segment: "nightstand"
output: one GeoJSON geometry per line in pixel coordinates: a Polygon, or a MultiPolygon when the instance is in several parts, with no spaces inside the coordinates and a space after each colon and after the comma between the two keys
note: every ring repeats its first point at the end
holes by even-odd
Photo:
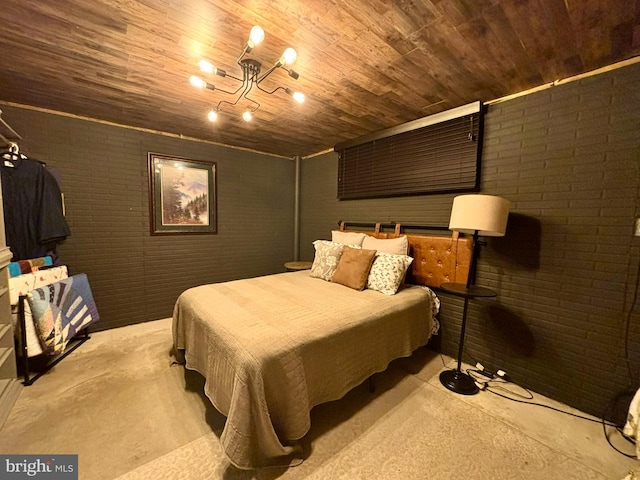
{"type": "Polygon", "coordinates": [[[461,364],[463,351],[466,322],[468,305],[468,301],[477,298],[485,298],[496,297],[497,293],[491,289],[472,285],[468,287],[464,284],[448,283],[443,283],[440,288],[445,292],[460,297],[464,299],[464,304],[459,344],[457,367],[455,370],[447,370],[442,372],[439,377],[442,384],[448,389],[460,394],[469,395],[477,393],[478,389],[473,378],[461,371],[461,364]]]}
{"type": "Polygon", "coordinates": [[[310,269],[312,265],[312,262],[300,261],[292,261],[290,262],[286,262],[284,265],[287,271],[297,271],[310,269]]]}

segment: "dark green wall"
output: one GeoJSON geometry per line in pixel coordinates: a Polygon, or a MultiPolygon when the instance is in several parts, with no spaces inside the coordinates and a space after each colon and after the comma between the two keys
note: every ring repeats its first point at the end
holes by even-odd
{"type": "Polygon", "coordinates": [[[3,117],[23,138],[20,142],[21,151],[60,171],[68,221],[72,234],[59,249],[62,260],[69,266],[71,273],[87,273],[101,317],[97,330],[172,316],[175,299],[184,290],[195,285],[280,272],[284,271],[283,264],[293,257],[293,235],[295,163],[291,160],[259,154],[26,109],[2,106],[3,117]],[[218,211],[218,235],[150,236],[147,152],[152,152],[217,162],[218,211]]]}
{"type": "MultiPolygon", "coordinates": [[[[471,303],[464,358],[468,363],[482,362],[488,369],[503,369],[519,384],[599,416],[613,397],[628,387],[640,387],[640,316],[636,302],[640,237],[632,237],[634,218],[640,216],[638,195],[640,187],[640,99],[637,87],[640,82],[640,65],[635,65],[555,87],[488,107],[483,150],[481,193],[500,195],[513,202],[505,238],[489,239],[479,258],[478,284],[495,288],[499,294],[496,300],[478,300],[471,303]]],[[[329,237],[338,220],[435,224],[447,224],[454,195],[436,195],[368,200],[340,201],[336,200],[337,158],[334,152],[302,160],[301,258],[313,259],[313,240],[329,237]]],[[[456,357],[461,315],[461,301],[442,293],[441,342],[443,352],[456,357]]]]}

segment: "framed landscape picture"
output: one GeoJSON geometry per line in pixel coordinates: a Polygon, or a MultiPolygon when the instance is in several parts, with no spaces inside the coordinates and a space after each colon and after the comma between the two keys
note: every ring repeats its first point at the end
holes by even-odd
{"type": "Polygon", "coordinates": [[[216,163],[152,153],[148,153],[151,223],[151,235],[170,234],[217,234],[216,173],[216,163]]]}

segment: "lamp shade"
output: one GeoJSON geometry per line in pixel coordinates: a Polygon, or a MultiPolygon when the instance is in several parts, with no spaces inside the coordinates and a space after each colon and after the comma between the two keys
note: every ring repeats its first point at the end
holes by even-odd
{"type": "Polygon", "coordinates": [[[450,220],[449,229],[463,233],[473,234],[477,231],[480,236],[505,236],[510,203],[509,201],[501,197],[488,195],[474,194],[461,195],[454,198],[450,220]]]}

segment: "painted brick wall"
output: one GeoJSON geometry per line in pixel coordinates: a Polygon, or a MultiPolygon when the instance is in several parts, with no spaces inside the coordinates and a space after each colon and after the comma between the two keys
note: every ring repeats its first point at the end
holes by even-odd
{"type": "Polygon", "coordinates": [[[185,289],[201,284],[280,272],[284,271],[283,264],[293,256],[294,162],[290,160],[78,119],[2,105],[3,117],[24,138],[20,143],[21,151],[60,171],[66,202],[66,214],[72,233],[58,251],[72,273],[87,273],[101,317],[96,329],[104,329],[171,316],[176,297],[185,289]],[[147,156],[148,151],[218,163],[218,235],[150,236],[147,156]]]}
{"type": "MultiPolygon", "coordinates": [[[[640,187],[640,97],[636,88],[640,81],[640,68],[638,64],[489,106],[487,111],[482,170],[482,193],[501,195],[513,202],[506,237],[489,240],[479,259],[477,283],[498,290],[496,300],[476,300],[470,304],[464,360],[472,364],[479,360],[490,369],[504,368],[516,383],[590,413],[600,416],[615,395],[629,387],[640,387],[640,317],[636,290],[640,252],[640,237],[632,237],[634,217],[640,216],[638,195],[640,187]]],[[[301,257],[313,259],[312,241],[318,238],[327,238],[338,220],[395,221],[407,223],[447,223],[454,194],[339,202],[336,198],[337,156],[331,153],[302,161],[301,257]]],[[[442,293],[441,344],[443,352],[456,357],[463,302],[442,293]]]]}
{"type": "MultiPolygon", "coordinates": [[[[513,202],[506,238],[490,239],[479,260],[478,283],[496,288],[498,299],[471,303],[465,361],[482,361],[488,368],[504,368],[519,384],[591,413],[600,414],[614,394],[630,385],[638,386],[640,322],[637,313],[629,313],[634,305],[640,242],[631,236],[633,218],[640,215],[638,201],[640,142],[638,133],[640,104],[636,86],[640,80],[640,67],[635,65],[492,106],[487,110],[481,192],[504,196],[513,202]],[[633,380],[629,379],[627,363],[631,366],[633,380]]],[[[3,116],[23,136],[22,151],[60,170],[72,234],[59,251],[73,272],[87,272],[102,316],[101,329],[170,316],[175,299],[184,289],[199,284],[278,272],[292,253],[294,164],[288,160],[3,105],[3,116]],[[147,155],[149,151],[218,162],[219,235],[158,237],[149,235],[147,155]]],[[[447,224],[453,195],[436,195],[340,202],[336,199],[337,157],[332,153],[302,160],[301,258],[313,259],[312,240],[328,237],[339,219],[447,224]]],[[[442,350],[456,356],[462,304],[460,300],[442,294],[442,350]]]]}

